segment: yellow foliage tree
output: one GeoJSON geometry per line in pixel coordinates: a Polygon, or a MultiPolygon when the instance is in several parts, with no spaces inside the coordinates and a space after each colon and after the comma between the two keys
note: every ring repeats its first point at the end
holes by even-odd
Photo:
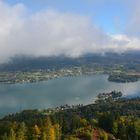
{"type": "Polygon", "coordinates": [[[33,136],[34,140],[38,140],[40,137],[41,132],[39,127],[36,125],[35,125],[33,129],[33,136]]]}

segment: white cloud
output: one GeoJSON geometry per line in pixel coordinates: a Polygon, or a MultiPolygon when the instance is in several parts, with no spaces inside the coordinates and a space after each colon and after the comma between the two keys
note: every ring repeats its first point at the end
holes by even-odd
{"type": "Polygon", "coordinates": [[[132,8],[128,11],[130,11],[130,16],[129,14],[128,21],[126,27],[126,34],[130,36],[137,37],[139,37],[140,39],[140,0],[133,0],[133,3],[131,7],[129,8],[132,8]]]}
{"type": "Polygon", "coordinates": [[[91,52],[99,52],[114,51],[118,52],[126,51],[132,49],[139,49],[140,40],[137,38],[131,38],[125,35],[110,35],[104,32],[99,28],[95,25],[92,24],[89,17],[81,16],[75,14],[67,13],[61,13],[54,10],[40,11],[29,16],[25,15],[26,9],[24,5],[18,4],[14,6],[10,6],[3,2],[0,2],[0,62],[3,62],[9,58],[15,55],[20,54],[38,56],[64,55],[73,57],[77,57],[83,54],[91,52]]]}
{"type": "Polygon", "coordinates": [[[130,50],[140,50],[140,39],[135,37],[129,37],[125,35],[120,34],[122,35],[114,35],[112,36],[113,40],[113,45],[111,45],[115,47],[113,49],[117,52],[124,52],[130,50]]]}

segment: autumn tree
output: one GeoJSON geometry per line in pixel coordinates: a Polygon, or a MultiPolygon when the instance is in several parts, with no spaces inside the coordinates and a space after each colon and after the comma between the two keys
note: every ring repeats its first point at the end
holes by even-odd
{"type": "Polygon", "coordinates": [[[32,133],[33,140],[39,140],[41,134],[40,127],[39,129],[38,125],[35,125],[33,128],[33,133],[32,131],[33,135],[32,133]]]}
{"type": "Polygon", "coordinates": [[[8,136],[8,140],[16,140],[16,135],[13,129],[11,127],[9,138],[8,136]]]}
{"type": "Polygon", "coordinates": [[[26,135],[27,129],[25,123],[24,122],[20,124],[19,127],[17,134],[17,140],[26,140],[26,135]]]}

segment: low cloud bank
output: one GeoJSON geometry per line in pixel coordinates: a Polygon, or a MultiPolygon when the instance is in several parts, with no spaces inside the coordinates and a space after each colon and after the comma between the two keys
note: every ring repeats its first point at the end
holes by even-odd
{"type": "MultiPolygon", "coordinates": [[[[0,64],[6,61],[10,58],[16,55],[42,56],[56,56],[63,55],[71,57],[77,57],[87,53],[104,53],[109,51],[118,52],[124,52],[130,50],[140,50],[140,38],[137,36],[130,36],[129,34],[111,35],[105,32],[91,22],[89,17],[76,15],[76,14],[67,13],[63,13],[53,10],[46,10],[37,12],[32,14],[33,15],[28,15],[28,9],[22,4],[18,4],[11,6],[0,0],[0,64]]],[[[128,28],[132,31],[130,27],[128,28]]]]}

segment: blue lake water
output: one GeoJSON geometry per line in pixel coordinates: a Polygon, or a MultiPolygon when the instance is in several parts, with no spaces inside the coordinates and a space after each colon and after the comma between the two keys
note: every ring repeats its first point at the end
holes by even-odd
{"type": "Polygon", "coordinates": [[[107,92],[109,92],[113,90],[122,91],[125,97],[126,96],[140,96],[140,81],[133,83],[116,83],[110,82],[107,80],[108,76],[106,75],[95,75],[93,76],[87,76],[69,77],[65,77],[42,82],[33,83],[17,84],[1,84],[0,87],[0,116],[25,109],[45,109],[50,107],[54,107],[66,104],[72,105],[75,104],[88,104],[93,103],[94,100],[98,93],[107,92]]]}

